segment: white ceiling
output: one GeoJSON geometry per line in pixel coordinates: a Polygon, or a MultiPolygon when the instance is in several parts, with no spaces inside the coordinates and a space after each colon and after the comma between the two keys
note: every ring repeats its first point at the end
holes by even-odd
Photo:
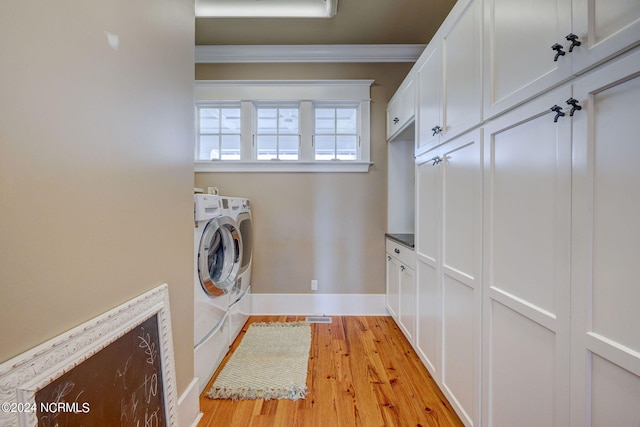
{"type": "MultiPolygon", "coordinates": [[[[339,44],[427,44],[457,0],[339,0],[335,16],[323,19],[312,18],[202,17],[196,17],[196,45],[328,45],[339,44]]],[[[302,0],[195,0],[199,3],[213,1],[228,3],[262,3],[266,1],[274,1],[278,2],[291,1],[298,2],[302,0]]],[[[303,0],[316,2],[324,0],[303,0]]]]}

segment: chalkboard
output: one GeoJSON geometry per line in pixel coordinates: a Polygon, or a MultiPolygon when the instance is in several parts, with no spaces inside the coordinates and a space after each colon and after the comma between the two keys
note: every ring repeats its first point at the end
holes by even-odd
{"type": "Polygon", "coordinates": [[[162,369],[161,349],[159,336],[158,315],[155,314],[90,357],[80,363],[35,393],[38,425],[43,427],[68,426],[143,426],[148,427],[167,426],[162,369]]]}

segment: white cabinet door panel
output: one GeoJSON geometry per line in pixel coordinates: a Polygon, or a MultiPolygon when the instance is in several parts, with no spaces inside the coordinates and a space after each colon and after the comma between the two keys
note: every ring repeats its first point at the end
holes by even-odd
{"type": "Polygon", "coordinates": [[[477,381],[479,377],[479,343],[476,339],[480,322],[478,314],[479,310],[476,298],[476,290],[448,276],[443,276],[442,321],[443,353],[442,384],[451,402],[461,418],[465,420],[467,425],[473,425],[473,419],[479,415],[478,410],[479,389],[480,385],[477,381]]]}
{"type": "Polygon", "coordinates": [[[476,131],[461,137],[448,146],[453,145],[444,152],[442,197],[443,209],[443,264],[446,268],[467,276],[472,281],[476,278],[479,269],[478,262],[480,255],[478,245],[480,241],[481,189],[481,153],[480,132],[476,131]]]}
{"type": "Polygon", "coordinates": [[[640,2],[636,0],[573,0],[573,31],[579,38],[581,45],[575,48],[571,55],[574,73],[577,73],[629,47],[640,43],[640,2]]]}
{"type": "Polygon", "coordinates": [[[637,404],[640,399],[640,322],[638,274],[638,255],[640,251],[640,158],[638,104],[640,97],[640,52],[635,52],[577,80],[574,86],[574,94],[584,109],[576,113],[573,120],[574,147],[572,236],[572,314],[572,383],[576,385],[572,398],[572,425],[599,425],[605,420],[607,425],[640,425],[637,404]]]}
{"type": "Polygon", "coordinates": [[[438,366],[439,360],[437,356],[440,345],[439,346],[440,335],[439,331],[440,319],[439,297],[440,293],[437,286],[437,280],[436,276],[437,270],[435,266],[418,257],[416,261],[417,301],[418,306],[417,317],[416,351],[431,374],[436,380],[439,375],[440,371],[438,366]]]}
{"type": "Polygon", "coordinates": [[[409,342],[413,345],[415,341],[416,306],[416,287],[414,270],[404,265],[401,265],[400,270],[400,307],[399,324],[409,342]]]}
{"type": "Polygon", "coordinates": [[[482,227],[482,132],[478,129],[458,137],[442,146],[442,221],[442,324],[442,385],[455,410],[468,426],[480,423],[480,372],[482,301],[481,273],[482,227]]]}
{"type": "Polygon", "coordinates": [[[557,338],[553,331],[547,329],[497,302],[492,302],[489,307],[491,318],[486,339],[489,371],[483,382],[489,385],[488,392],[485,396],[486,406],[484,425],[497,427],[508,426],[536,427],[541,426],[562,426],[568,424],[558,423],[555,419],[556,408],[554,398],[556,367],[557,338]]]}
{"type": "Polygon", "coordinates": [[[440,230],[439,225],[440,217],[439,210],[440,204],[439,200],[440,194],[439,188],[440,182],[440,169],[439,165],[433,165],[431,161],[427,161],[418,165],[416,172],[416,211],[418,214],[416,217],[416,255],[425,257],[433,263],[439,261],[438,251],[440,230]]]}
{"type": "MultiPolygon", "coordinates": [[[[549,313],[557,313],[556,292],[559,286],[568,286],[568,274],[570,235],[570,180],[571,144],[568,120],[553,122],[553,114],[537,116],[538,111],[532,111],[533,116],[516,126],[508,127],[508,120],[503,122],[507,127],[498,130],[492,123],[490,149],[491,162],[488,180],[491,195],[490,214],[491,231],[488,237],[492,254],[490,267],[492,287],[525,301],[549,313]]],[[[555,95],[559,99],[569,99],[569,93],[555,95]]]]}
{"type": "Polygon", "coordinates": [[[485,88],[485,118],[489,118],[502,111],[524,101],[556,83],[564,80],[571,75],[571,62],[567,55],[560,57],[554,62],[555,52],[551,46],[566,43],[565,36],[571,32],[571,0],[485,0],[485,62],[484,66],[485,88]]]}
{"type": "Polygon", "coordinates": [[[590,413],[592,426],[605,426],[609,425],[624,426],[635,426],[640,425],[640,411],[638,411],[638,402],[640,402],[640,377],[594,354],[591,358],[591,395],[592,401],[590,413]]]}
{"type": "Polygon", "coordinates": [[[569,117],[560,117],[556,124],[550,106],[562,103],[572,95],[569,85],[554,90],[488,123],[485,129],[485,170],[484,178],[485,218],[483,311],[485,365],[483,372],[485,391],[484,424],[490,426],[515,425],[567,425],[569,421],[570,301],[571,193],[571,129],[569,117]]]}
{"type": "Polygon", "coordinates": [[[465,7],[443,37],[443,54],[444,92],[443,96],[444,108],[444,122],[443,139],[450,139],[466,131],[482,120],[482,36],[482,0],[467,0],[465,7]]]}
{"type": "Polygon", "coordinates": [[[386,272],[386,282],[387,286],[386,293],[386,308],[390,315],[397,321],[398,321],[400,298],[399,280],[400,274],[400,262],[395,258],[388,254],[387,253],[386,272]]]}
{"type": "Polygon", "coordinates": [[[442,48],[440,44],[436,43],[436,45],[427,47],[424,53],[424,59],[417,71],[416,87],[418,98],[417,102],[416,123],[416,154],[419,154],[438,145],[440,139],[440,135],[432,130],[437,126],[443,128],[442,105],[442,86],[443,82],[442,69],[442,48]]]}
{"type": "Polygon", "coordinates": [[[638,258],[640,251],[640,145],[636,142],[640,131],[638,111],[630,107],[640,101],[640,77],[593,95],[592,103],[596,116],[592,133],[595,143],[593,150],[593,205],[592,244],[594,248],[592,266],[592,331],[609,338],[635,351],[640,353],[640,311],[637,306],[640,301],[640,286],[629,286],[638,282],[638,258]]]}

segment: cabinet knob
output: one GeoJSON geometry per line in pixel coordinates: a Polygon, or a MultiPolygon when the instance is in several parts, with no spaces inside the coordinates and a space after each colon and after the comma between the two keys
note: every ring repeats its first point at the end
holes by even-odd
{"type": "Polygon", "coordinates": [[[395,117],[393,120],[394,125],[395,124],[398,124],[399,120],[399,118],[395,117]]]}
{"type": "Polygon", "coordinates": [[[581,107],[578,103],[579,101],[573,98],[571,98],[566,101],[567,104],[572,106],[572,107],[569,114],[572,118],[576,110],[577,111],[578,111],[582,109],[582,105],[581,107]]]}
{"type": "Polygon", "coordinates": [[[571,33],[565,37],[566,40],[571,42],[571,44],[568,50],[568,52],[572,52],[575,46],[576,47],[581,46],[581,42],[578,40],[578,36],[572,33],[571,33]]]}
{"type": "Polygon", "coordinates": [[[403,265],[400,266],[401,271],[404,271],[405,270],[405,266],[403,265]]]}
{"type": "Polygon", "coordinates": [[[557,43],[556,43],[551,47],[555,52],[556,50],[556,54],[554,58],[554,62],[558,62],[557,61],[560,56],[563,56],[567,53],[563,51],[563,46],[557,43]]]}
{"type": "Polygon", "coordinates": [[[388,255],[387,258],[388,261],[391,261],[391,256],[388,255]]]}
{"type": "Polygon", "coordinates": [[[397,248],[395,248],[394,251],[396,254],[400,254],[400,250],[397,248]]]}
{"type": "Polygon", "coordinates": [[[556,114],[554,118],[554,123],[556,123],[560,117],[564,117],[565,115],[566,114],[562,111],[562,107],[561,107],[557,105],[553,105],[555,106],[551,107],[551,111],[555,112],[556,114]]]}
{"type": "Polygon", "coordinates": [[[442,158],[439,156],[437,156],[429,160],[430,161],[432,162],[432,166],[434,166],[442,162],[442,158]]]}
{"type": "Polygon", "coordinates": [[[443,129],[439,126],[436,126],[431,129],[433,132],[432,136],[436,136],[435,135],[440,133],[442,130],[443,129]]]}

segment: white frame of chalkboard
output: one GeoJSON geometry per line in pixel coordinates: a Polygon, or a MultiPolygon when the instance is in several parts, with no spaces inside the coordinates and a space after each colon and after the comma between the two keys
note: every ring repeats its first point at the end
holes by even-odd
{"type": "MultiPolygon", "coordinates": [[[[160,342],[160,355],[163,383],[165,414],[168,426],[178,426],[177,391],[169,302],[168,284],[163,284],[32,349],[0,364],[0,403],[16,404],[13,408],[35,407],[35,393],[99,351],[103,349],[154,315],[158,317],[158,334],[160,342]]],[[[27,426],[32,427],[38,425],[37,413],[30,411],[5,411],[4,405],[0,413],[0,426],[27,426]]]]}

